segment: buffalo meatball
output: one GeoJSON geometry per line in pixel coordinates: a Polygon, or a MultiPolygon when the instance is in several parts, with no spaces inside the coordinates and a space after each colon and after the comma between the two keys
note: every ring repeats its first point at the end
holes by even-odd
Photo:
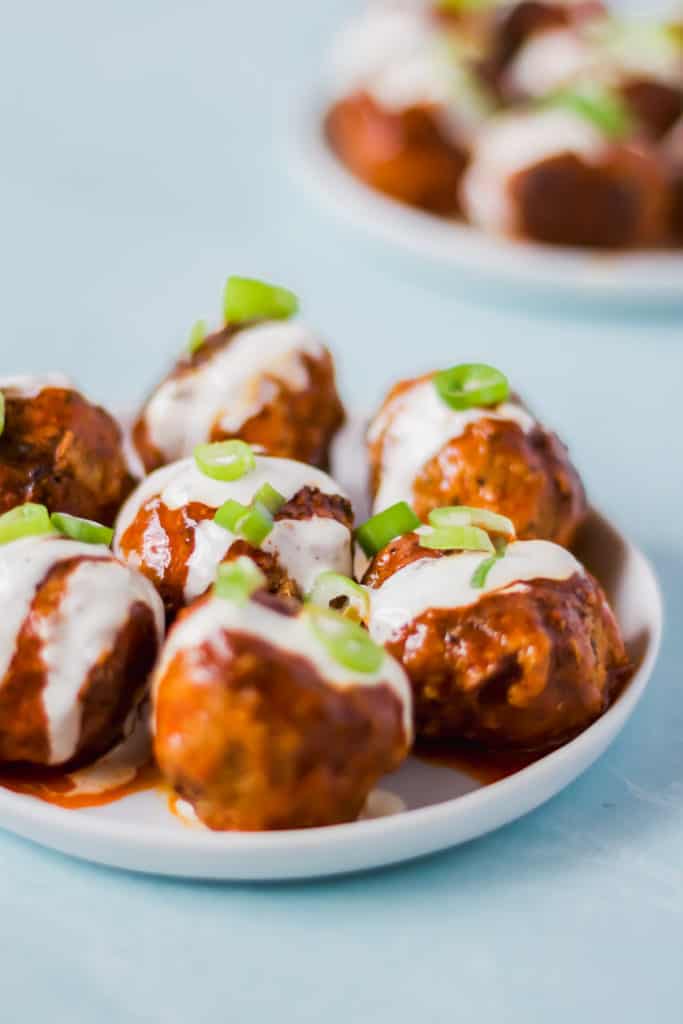
{"type": "Polygon", "coordinates": [[[255,456],[255,467],[236,481],[219,481],[203,474],[194,459],[183,460],[152,473],[131,496],[117,521],[114,545],[117,555],[148,577],[159,590],[170,618],[185,604],[204,593],[213,582],[218,563],[249,554],[267,576],[270,590],[301,599],[311,588],[318,574],[326,569],[350,575],[352,554],[352,510],[349,502],[332,479],[322,471],[287,459],[255,456]],[[240,503],[246,512],[267,485],[279,495],[277,508],[273,511],[270,531],[262,538],[249,541],[249,531],[234,524],[234,530],[213,521],[217,511],[227,502],[240,503]]]}
{"type": "Polygon", "coordinates": [[[440,29],[427,7],[386,3],[373,6],[346,30],[333,55],[334,90],[336,98],[326,118],[326,133],[335,152],[356,176],[376,189],[406,203],[448,216],[459,211],[458,185],[467,160],[466,143],[468,121],[473,115],[458,104],[457,67],[439,55],[440,29]]]}
{"type": "Polygon", "coordinates": [[[479,137],[461,187],[462,202],[469,220],[487,231],[556,245],[613,248],[645,246],[661,243],[667,234],[670,199],[669,187],[658,157],[646,146],[609,140],[594,122],[569,109],[553,106],[543,109],[502,114],[492,119],[479,137]]]}
{"type": "Polygon", "coordinates": [[[517,541],[508,545],[506,553],[492,564],[483,582],[474,575],[488,556],[473,552],[438,552],[421,547],[418,534],[407,534],[377,554],[364,579],[371,591],[370,632],[404,665],[413,686],[417,735],[430,739],[464,739],[495,747],[542,748],[559,743],[585,727],[605,711],[629,665],[617,624],[599,585],[566,549],[545,541],[517,541]]]}
{"type": "Polygon", "coordinates": [[[503,513],[512,520],[522,539],[543,538],[569,545],[587,510],[582,482],[570,462],[565,448],[555,435],[545,430],[514,397],[496,406],[454,410],[440,396],[434,384],[435,374],[400,383],[392,389],[371,426],[368,435],[375,513],[399,501],[406,501],[425,522],[432,509],[448,505],[478,506],[503,513]]]}
{"type": "Polygon", "coordinates": [[[81,543],[49,535],[16,540],[0,546],[0,582],[3,610],[0,622],[0,761],[53,765],[96,759],[120,738],[143,693],[162,641],[163,607],[154,587],[136,572],[117,561],[106,547],[81,543]]]}
{"type": "Polygon", "coordinates": [[[135,484],[126,459],[121,430],[113,418],[103,409],[90,403],[63,378],[56,376],[41,378],[0,378],[0,391],[4,397],[4,428],[0,436],[0,514],[28,501],[43,504],[51,509],[76,515],[111,525],[121,505],[135,484]]]}
{"type": "Polygon", "coordinates": [[[397,767],[407,754],[412,734],[410,688],[403,669],[383,651],[373,672],[347,669],[333,659],[311,626],[311,611],[300,611],[288,601],[262,593],[242,605],[210,595],[185,610],[171,631],[154,682],[154,742],[156,758],[166,777],[180,795],[192,803],[199,818],[212,829],[253,831],[330,825],[355,820],[379,777],[397,767]]]}
{"type": "Polygon", "coordinates": [[[331,441],[344,420],[344,413],[336,388],[334,367],[331,355],[314,333],[298,322],[254,321],[243,324],[227,324],[223,329],[207,337],[194,352],[186,354],[148,400],[135,423],[133,435],[136,448],[148,472],[191,454],[197,444],[236,437],[252,443],[271,455],[296,459],[326,468],[331,441]]]}

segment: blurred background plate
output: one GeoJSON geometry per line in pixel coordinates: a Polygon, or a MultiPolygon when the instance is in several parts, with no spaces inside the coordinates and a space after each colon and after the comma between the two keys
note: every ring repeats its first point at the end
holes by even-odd
{"type": "Polygon", "coordinates": [[[294,172],[308,190],[331,211],[354,227],[413,254],[422,261],[462,274],[495,280],[505,285],[547,294],[621,304],[683,304],[683,254],[663,250],[633,253],[596,252],[519,242],[489,235],[464,223],[451,221],[411,208],[373,190],[355,178],[337,158],[325,138],[322,126],[328,103],[312,102],[310,98],[301,103],[292,120],[291,156],[294,172]]]}

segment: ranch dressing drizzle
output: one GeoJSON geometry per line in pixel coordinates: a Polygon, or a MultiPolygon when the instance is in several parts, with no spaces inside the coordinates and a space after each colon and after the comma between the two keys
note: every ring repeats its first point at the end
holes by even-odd
{"type": "Polygon", "coordinates": [[[164,381],[149,400],[144,416],[151,442],[168,459],[176,459],[191,453],[196,445],[209,440],[213,425],[218,421],[226,432],[237,432],[244,422],[258,413],[272,397],[272,382],[261,380],[264,373],[276,378],[295,390],[302,391],[309,385],[309,375],[301,357],[304,353],[319,359],[324,347],[310,330],[297,322],[277,323],[268,322],[243,329],[236,334],[227,345],[195,368],[164,381]]]}
{"type": "Polygon", "coordinates": [[[542,97],[582,75],[593,73],[599,56],[581,37],[576,30],[568,27],[534,33],[521,48],[505,74],[506,81],[516,92],[529,97],[542,97]]]}
{"type": "Polygon", "coordinates": [[[342,689],[353,686],[374,686],[386,684],[402,704],[406,737],[412,739],[412,706],[410,686],[402,668],[388,653],[375,673],[362,673],[347,669],[331,658],[324,647],[316,638],[303,612],[296,617],[282,615],[253,601],[241,605],[214,597],[200,606],[173,627],[164,646],[162,657],[154,676],[152,691],[155,697],[162,677],[176,655],[180,652],[194,649],[206,643],[214,645],[220,657],[225,651],[224,631],[235,631],[256,636],[285,652],[304,657],[309,660],[323,679],[332,686],[342,689]]]}
{"type": "Polygon", "coordinates": [[[38,587],[50,570],[61,562],[82,557],[93,560],[78,566],[69,576],[58,609],[38,623],[44,647],[41,655],[48,670],[42,696],[50,743],[50,763],[58,763],[73,755],[78,740],[81,711],[78,694],[90,670],[105,652],[109,651],[118,633],[126,621],[132,604],[142,600],[154,613],[160,640],[163,635],[163,609],[157,593],[148,581],[116,562],[107,547],[79,543],[61,538],[23,538],[0,547],[0,601],[3,611],[0,621],[0,687],[15,654],[17,638],[28,615],[38,587]]]}
{"type": "Polygon", "coordinates": [[[438,558],[426,558],[410,563],[390,577],[378,589],[368,589],[371,605],[369,629],[374,640],[379,643],[386,643],[405,625],[431,608],[460,608],[475,604],[483,597],[495,591],[510,590],[536,579],[565,580],[576,574],[584,574],[584,569],[569,551],[547,540],[516,541],[508,545],[505,556],[495,562],[488,574],[484,587],[478,590],[471,585],[472,575],[487,556],[479,552],[463,552],[438,558]]]}
{"type": "Polygon", "coordinates": [[[382,445],[379,489],[374,504],[374,512],[378,512],[399,501],[405,501],[412,505],[414,480],[420,470],[449,440],[461,436],[468,425],[483,419],[490,419],[517,423],[528,434],[536,424],[532,416],[517,403],[507,402],[490,409],[478,408],[458,411],[451,408],[437,394],[432,380],[428,378],[396,396],[382,411],[372,424],[367,437],[372,444],[385,430],[382,445]]]}
{"type": "MultiPolygon", "coordinates": [[[[177,510],[195,502],[217,509],[230,498],[247,506],[263,484],[269,483],[288,500],[304,487],[317,488],[326,495],[344,494],[338,484],[323,471],[292,460],[256,455],[256,469],[237,480],[228,482],[214,480],[201,473],[193,459],[187,459],[158,470],[145,479],[124,506],[117,521],[114,548],[124,559],[130,557],[120,549],[120,541],[143,507],[156,496],[168,509],[177,510]]],[[[305,520],[278,520],[261,548],[272,553],[304,592],[308,592],[319,573],[327,569],[351,575],[351,534],[347,527],[332,518],[315,516],[305,520]]],[[[217,567],[237,536],[210,520],[198,524],[195,534],[195,548],[189,560],[185,596],[188,601],[202,594],[213,581],[217,567]]]]}

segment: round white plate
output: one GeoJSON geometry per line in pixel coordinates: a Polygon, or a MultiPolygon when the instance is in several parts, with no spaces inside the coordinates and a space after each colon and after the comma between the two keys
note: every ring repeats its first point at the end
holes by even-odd
{"type": "Polygon", "coordinates": [[[453,846],[489,832],[529,812],[563,789],[599,757],[621,730],[644,692],[654,666],[660,642],[662,607],[655,575],[643,555],[595,513],[585,530],[579,554],[605,586],[618,617],[637,670],[616,704],[596,723],[570,743],[507,779],[485,786],[459,771],[410,758],[396,774],[383,780],[381,789],[400,797],[407,809],[391,816],[336,827],[265,834],[214,833],[184,824],[169,811],[166,794],[160,790],[147,790],[102,807],[80,810],[67,810],[0,788],[0,826],[59,851],[95,862],[143,872],[199,878],[235,880],[281,880],[338,874],[387,865],[453,846]]]}
{"type": "Polygon", "coordinates": [[[404,205],[369,188],[349,173],[327,144],[322,128],[325,105],[310,102],[289,122],[294,132],[290,145],[295,171],[313,193],[342,219],[380,239],[411,252],[422,260],[471,277],[493,278],[514,287],[585,299],[635,304],[652,301],[667,304],[683,302],[683,255],[667,251],[619,254],[601,253],[515,241],[489,235],[464,223],[449,221],[404,205]]]}

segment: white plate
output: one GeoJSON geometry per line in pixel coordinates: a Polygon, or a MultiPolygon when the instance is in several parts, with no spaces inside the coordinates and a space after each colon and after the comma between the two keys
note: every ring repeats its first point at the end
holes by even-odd
{"type": "Polygon", "coordinates": [[[464,223],[453,222],[406,206],[369,188],[349,173],[327,144],[322,129],[325,106],[309,102],[289,124],[294,132],[290,145],[295,170],[313,192],[340,217],[366,232],[414,254],[423,260],[466,275],[495,279],[515,287],[567,296],[579,295],[584,299],[636,304],[650,301],[667,304],[683,302],[683,255],[664,251],[627,254],[593,253],[578,249],[555,247],[515,241],[488,235],[464,223]]]}

